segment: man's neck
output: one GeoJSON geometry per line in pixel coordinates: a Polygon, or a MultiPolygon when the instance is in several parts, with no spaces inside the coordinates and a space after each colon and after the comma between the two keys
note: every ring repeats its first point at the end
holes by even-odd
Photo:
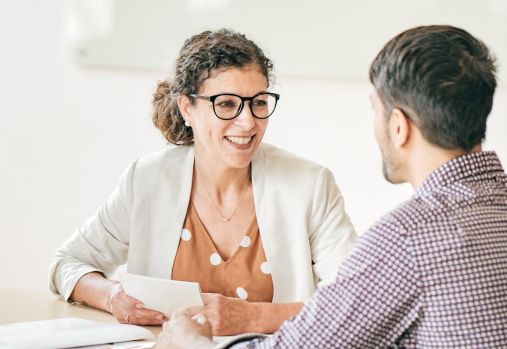
{"type": "Polygon", "coordinates": [[[480,145],[476,146],[469,152],[460,149],[454,150],[447,150],[429,144],[416,150],[415,150],[411,157],[410,167],[409,171],[410,177],[408,181],[412,186],[414,190],[418,189],[429,175],[440,167],[454,158],[470,153],[483,151],[480,145]]]}

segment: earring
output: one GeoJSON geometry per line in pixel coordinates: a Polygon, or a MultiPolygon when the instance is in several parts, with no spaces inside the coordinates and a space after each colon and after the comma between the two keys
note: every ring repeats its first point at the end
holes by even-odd
{"type": "Polygon", "coordinates": [[[191,125],[189,121],[187,120],[186,119],[184,125],[187,127],[191,127],[191,125]]]}

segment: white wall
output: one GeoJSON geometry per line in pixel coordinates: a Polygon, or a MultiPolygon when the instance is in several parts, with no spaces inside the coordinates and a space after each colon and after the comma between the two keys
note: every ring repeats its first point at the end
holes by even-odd
{"type": "MultiPolygon", "coordinates": [[[[64,0],[20,0],[0,2],[0,288],[47,289],[47,271],[53,252],[82,221],[94,212],[113,189],[120,174],[132,159],[165,146],[165,142],[150,122],[151,94],[157,79],[164,78],[164,73],[120,70],[95,70],[83,69],[68,62],[64,59],[62,5],[64,0]]],[[[276,114],[272,118],[266,141],[283,147],[297,154],[324,164],[332,169],[345,197],[347,209],[359,231],[365,230],[376,218],[410,195],[409,186],[390,186],[381,177],[379,154],[372,135],[372,115],[368,100],[369,87],[366,81],[342,81],[280,77],[278,81],[282,99],[276,114]]],[[[507,165],[507,141],[504,134],[507,129],[507,89],[503,88],[497,92],[486,148],[498,150],[500,156],[507,165]]]]}

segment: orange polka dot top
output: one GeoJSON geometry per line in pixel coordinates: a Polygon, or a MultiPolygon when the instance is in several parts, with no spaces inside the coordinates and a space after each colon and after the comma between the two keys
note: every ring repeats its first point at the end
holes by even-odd
{"type": "Polygon", "coordinates": [[[217,293],[230,297],[235,297],[254,302],[271,302],[273,297],[273,285],[269,266],[264,251],[256,218],[254,218],[237,249],[228,260],[224,260],[218,252],[211,237],[205,227],[192,204],[190,204],[185,220],[172,271],[172,279],[177,280],[198,282],[203,293],[217,293]]]}

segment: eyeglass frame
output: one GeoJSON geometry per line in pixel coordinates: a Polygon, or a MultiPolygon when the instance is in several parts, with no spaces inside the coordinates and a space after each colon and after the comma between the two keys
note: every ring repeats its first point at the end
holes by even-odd
{"type": "Polygon", "coordinates": [[[245,101],[250,101],[249,106],[252,116],[258,119],[264,120],[270,117],[274,112],[276,108],[279,98],[280,100],[280,95],[276,93],[270,92],[260,92],[253,96],[249,97],[244,97],[231,93],[223,93],[215,95],[210,96],[206,96],[195,94],[190,94],[187,96],[199,99],[206,100],[212,103],[214,113],[216,117],[222,120],[232,120],[238,117],[241,113],[245,105],[245,101]],[[241,104],[236,113],[233,117],[229,118],[222,118],[216,113],[214,101],[220,96],[225,96],[233,96],[237,97],[241,99],[241,104]],[[270,95],[275,98],[275,104],[272,112],[268,116],[264,117],[260,117],[256,116],[252,108],[252,100],[259,96],[264,94],[270,95]]]}

